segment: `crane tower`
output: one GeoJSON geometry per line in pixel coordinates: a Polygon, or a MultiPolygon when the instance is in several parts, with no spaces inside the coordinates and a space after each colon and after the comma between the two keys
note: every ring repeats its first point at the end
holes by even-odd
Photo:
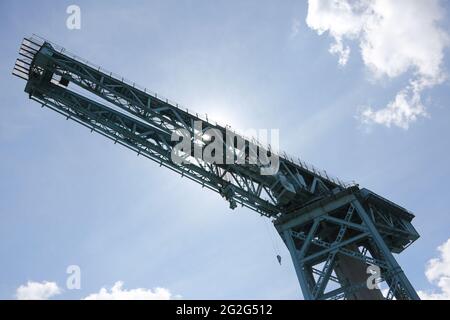
{"type": "MultiPolygon", "coordinates": [[[[271,220],[290,253],[304,298],[309,300],[330,299],[387,299],[412,300],[420,298],[392,254],[399,253],[420,237],[411,222],[414,216],[411,212],[373,192],[354,184],[347,184],[300,160],[295,160],[285,154],[279,154],[279,169],[276,174],[266,175],[259,174],[260,163],[227,164],[203,161],[191,154],[187,155],[188,162],[179,163],[172,160],[171,155],[175,145],[171,138],[173,133],[181,129],[197,135],[194,123],[201,122],[203,130],[211,128],[224,132],[229,129],[179,106],[72,54],[61,47],[37,36],[23,39],[13,71],[14,75],[26,80],[25,91],[31,99],[96,132],[163,166],[176,172],[221,195],[233,209],[240,205],[255,211],[271,220]],[[384,293],[374,285],[376,281],[383,282],[387,289],[384,293]]],[[[257,141],[236,135],[244,141],[243,156],[247,159],[256,145],[263,148],[257,141]]],[[[233,151],[236,157],[239,152],[232,143],[233,151]]],[[[225,149],[231,147],[223,141],[225,149]]]]}

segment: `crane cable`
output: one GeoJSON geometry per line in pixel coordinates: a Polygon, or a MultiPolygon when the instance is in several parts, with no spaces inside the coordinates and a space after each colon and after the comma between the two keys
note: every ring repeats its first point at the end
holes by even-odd
{"type": "Polygon", "coordinates": [[[266,229],[267,231],[272,244],[273,249],[278,262],[281,266],[281,256],[279,252],[279,247],[278,249],[277,241],[273,233],[273,228],[272,230],[273,225],[267,220],[266,219],[264,223],[266,227],[266,229]],[[272,226],[269,226],[269,222],[272,225],[272,226]]]}

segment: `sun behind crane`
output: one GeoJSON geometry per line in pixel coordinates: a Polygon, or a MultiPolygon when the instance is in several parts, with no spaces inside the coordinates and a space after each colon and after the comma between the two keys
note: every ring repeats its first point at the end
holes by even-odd
{"type": "MultiPolygon", "coordinates": [[[[69,53],[65,49],[36,36],[23,40],[13,74],[27,81],[25,91],[31,99],[144,156],[218,193],[228,201],[233,210],[239,203],[270,219],[289,250],[304,297],[311,300],[328,299],[419,299],[418,295],[391,253],[400,253],[420,237],[411,222],[415,216],[407,210],[367,189],[361,189],[355,184],[347,184],[301,161],[295,161],[286,155],[279,155],[279,171],[274,175],[260,175],[261,163],[233,164],[210,162],[195,158],[189,164],[173,162],[171,156],[175,143],[170,139],[173,133],[182,129],[194,134],[194,123],[200,121],[205,129],[215,129],[225,133],[227,128],[203,118],[124,79],[89,63],[69,53]],[[388,290],[385,298],[375,284],[378,280],[386,283],[388,290]]],[[[246,158],[252,156],[253,145],[258,142],[241,137],[245,142],[243,150],[246,158]]]]}

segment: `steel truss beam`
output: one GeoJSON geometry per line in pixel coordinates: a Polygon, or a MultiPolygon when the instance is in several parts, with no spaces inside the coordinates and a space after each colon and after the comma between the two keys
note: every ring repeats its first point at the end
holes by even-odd
{"type": "MultiPolygon", "coordinates": [[[[31,38],[23,41],[12,73],[28,82],[25,89],[30,98],[101,135],[180,174],[219,194],[229,202],[232,209],[240,204],[272,219],[278,231],[289,249],[305,299],[354,299],[381,298],[379,291],[369,291],[365,282],[367,265],[379,266],[382,279],[389,287],[387,299],[418,299],[417,295],[390,252],[399,253],[419,237],[411,222],[414,216],[406,210],[368,190],[347,184],[301,161],[296,161],[284,154],[279,156],[279,172],[275,175],[260,175],[261,164],[229,164],[204,161],[191,154],[183,155],[190,162],[179,164],[171,160],[171,155],[176,142],[171,141],[172,134],[184,129],[194,137],[199,133],[194,123],[202,121],[202,134],[209,129],[216,129],[225,134],[228,128],[200,117],[125,80],[88,63],[49,42],[31,38]]],[[[263,147],[257,141],[234,134],[245,141],[244,158],[253,155],[251,145],[259,146],[262,152],[273,151],[263,147]]],[[[239,157],[234,146],[229,146],[223,141],[224,149],[232,148],[235,156],[239,157]]]]}
{"type": "Polygon", "coordinates": [[[325,211],[311,219],[307,217],[293,225],[289,220],[276,224],[277,229],[289,249],[304,297],[309,300],[330,299],[375,299],[381,297],[381,292],[376,289],[370,290],[367,285],[368,275],[367,266],[377,266],[380,271],[380,276],[377,282],[385,282],[389,289],[386,299],[397,299],[401,300],[420,299],[414,289],[395,260],[366,210],[356,196],[344,196],[329,203],[335,205],[331,211],[325,211]],[[348,269],[344,273],[340,268],[344,266],[348,269]],[[344,218],[337,218],[344,213],[344,218]],[[341,201],[344,197],[345,201],[341,201]]]}

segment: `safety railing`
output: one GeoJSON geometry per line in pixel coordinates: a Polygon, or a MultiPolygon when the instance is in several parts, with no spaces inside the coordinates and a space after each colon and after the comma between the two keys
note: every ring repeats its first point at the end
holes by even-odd
{"type": "Polygon", "coordinates": [[[283,151],[273,150],[269,144],[264,144],[253,137],[247,137],[238,131],[231,128],[228,124],[224,124],[211,118],[206,114],[197,113],[184,106],[150,90],[136,83],[110,71],[70,52],[63,47],[38,35],[34,34],[28,41],[36,45],[42,46],[46,42],[52,45],[54,50],[109,76],[114,79],[139,90],[151,96],[178,108],[186,112],[190,115],[210,124],[229,130],[235,134],[263,149],[269,150],[283,159],[297,166],[313,175],[317,176],[343,188],[348,188],[357,185],[355,181],[349,182],[345,182],[336,177],[329,174],[324,170],[319,169],[297,157],[290,156],[290,155],[283,151]]]}

